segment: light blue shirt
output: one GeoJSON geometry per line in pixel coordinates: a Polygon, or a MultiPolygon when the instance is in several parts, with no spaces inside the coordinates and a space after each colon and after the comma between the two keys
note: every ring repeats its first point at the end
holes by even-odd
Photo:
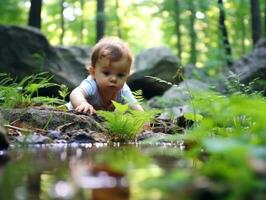
{"type": "MultiPolygon", "coordinates": [[[[86,79],[81,82],[81,83],[78,87],[83,90],[86,99],[92,106],[97,107],[102,107],[102,100],[99,93],[96,81],[93,79],[91,75],[89,75],[86,79]]],[[[135,97],[133,95],[128,85],[125,83],[123,87],[118,93],[116,97],[115,101],[123,104],[127,103],[132,104],[137,103],[137,101],[135,97]]],[[[67,106],[69,110],[73,110],[74,109],[72,104],[70,102],[65,105],[67,106]]]]}

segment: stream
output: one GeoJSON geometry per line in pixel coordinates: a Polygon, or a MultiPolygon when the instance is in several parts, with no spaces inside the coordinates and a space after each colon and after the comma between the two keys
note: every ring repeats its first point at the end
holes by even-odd
{"type": "MultiPolygon", "coordinates": [[[[169,192],[169,186],[177,187],[178,183],[173,184],[174,179],[168,181],[162,178],[175,170],[197,166],[195,161],[190,159],[186,159],[181,155],[184,153],[179,147],[165,144],[157,146],[132,144],[123,145],[116,143],[109,145],[101,143],[88,144],[57,144],[28,146],[23,148],[19,147],[11,146],[8,151],[0,151],[0,200],[6,200],[15,199],[19,200],[58,199],[90,199],[94,200],[98,199],[119,200],[129,199],[136,200],[142,200],[150,199],[154,200],[165,199],[177,199],[177,193],[173,192],[169,192]]],[[[178,188],[172,188],[172,191],[178,191],[178,188]]]]}

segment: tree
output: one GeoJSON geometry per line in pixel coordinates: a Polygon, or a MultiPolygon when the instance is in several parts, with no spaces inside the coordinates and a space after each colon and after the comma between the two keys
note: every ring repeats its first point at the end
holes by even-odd
{"type": "Polygon", "coordinates": [[[41,29],[41,12],[42,4],[42,0],[31,0],[31,4],[29,13],[28,24],[30,26],[35,27],[39,29],[41,29]]]}
{"type": "Polygon", "coordinates": [[[179,0],[174,0],[174,6],[175,10],[174,8],[175,14],[175,26],[176,30],[177,44],[178,57],[179,57],[181,63],[182,63],[182,59],[181,57],[182,53],[181,38],[182,34],[181,36],[180,26],[181,22],[179,21],[181,21],[180,16],[180,4],[179,0]]]}
{"type": "Polygon", "coordinates": [[[195,6],[193,0],[190,0],[189,2],[190,18],[190,24],[189,28],[190,38],[191,39],[190,44],[190,63],[195,65],[197,60],[196,45],[196,36],[194,24],[195,24],[195,6]]]}
{"type": "Polygon", "coordinates": [[[230,44],[229,42],[227,29],[225,23],[226,18],[225,17],[225,11],[223,3],[223,0],[218,0],[219,13],[219,26],[221,33],[222,37],[222,41],[225,49],[226,59],[227,65],[230,66],[232,65],[232,54],[230,44]]]}
{"type": "Polygon", "coordinates": [[[65,32],[65,26],[64,13],[63,15],[64,9],[64,0],[61,0],[60,3],[60,9],[61,7],[60,12],[60,19],[61,19],[60,23],[61,29],[60,39],[60,43],[62,46],[65,32]]]}
{"type": "Polygon", "coordinates": [[[241,10],[242,4],[243,6],[245,2],[243,1],[245,0],[241,0],[240,2],[240,6],[238,10],[239,10],[238,12],[238,16],[240,20],[239,19],[240,24],[240,28],[241,28],[240,32],[241,36],[241,53],[244,54],[246,50],[245,47],[246,30],[246,29],[244,21],[244,18],[245,14],[243,10],[242,8],[241,10]]]}
{"type": "Polygon", "coordinates": [[[251,10],[252,33],[252,37],[253,45],[255,45],[257,43],[261,36],[261,31],[260,18],[260,14],[259,1],[257,0],[250,0],[251,8],[250,6],[251,10]]]}
{"type": "Polygon", "coordinates": [[[116,12],[116,21],[117,25],[116,23],[117,27],[116,26],[117,29],[117,33],[118,37],[122,38],[121,27],[121,23],[120,18],[118,13],[119,7],[119,0],[115,0],[116,12]]]}
{"type": "Polygon", "coordinates": [[[80,8],[82,12],[80,26],[80,44],[83,44],[83,32],[85,27],[84,22],[84,0],[80,0],[80,8]]]}
{"type": "Polygon", "coordinates": [[[105,28],[105,20],[104,5],[105,1],[103,0],[97,0],[96,23],[96,42],[97,42],[104,36],[105,28]]]}

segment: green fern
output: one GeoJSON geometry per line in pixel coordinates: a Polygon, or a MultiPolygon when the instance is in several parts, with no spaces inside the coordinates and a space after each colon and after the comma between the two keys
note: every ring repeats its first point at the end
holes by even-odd
{"type": "Polygon", "coordinates": [[[109,133],[114,141],[127,141],[132,139],[139,133],[140,133],[145,123],[149,122],[153,120],[155,116],[159,112],[158,110],[154,110],[144,111],[145,112],[130,109],[128,105],[127,104],[123,105],[117,102],[113,102],[115,108],[115,112],[103,111],[98,111],[96,112],[106,120],[105,124],[107,128],[109,131],[109,133]]]}
{"type": "Polygon", "coordinates": [[[63,99],[65,100],[66,96],[70,93],[68,87],[66,85],[62,84],[60,85],[59,94],[62,98],[63,99]]]}
{"type": "Polygon", "coordinates": [[[13,79],[9,74],[0,73],[0,106],[10,108],[21,107],[25,107],[35,105],[45,104],[52,105],[59,104],[63,104],[65,101],[57,98],[45,97],[40,97],[38,94],[39,89],[44,88],[48,88],[54,86],[59,86],[56,84],[50,82],[52,76],[49,77],[47,72],[43,72],[38,74],[25,77],[21,81],[17,83],[15,79],[13,79]]]}
{"type": "Polygon", "coordinates": [[[139,90],[134,91],[132,92],[134,96],[138,102],[139,103],[141,103],[139,104],[143,103],[144,99],[143,95],[143,91],[139,89],[139,90]]]}

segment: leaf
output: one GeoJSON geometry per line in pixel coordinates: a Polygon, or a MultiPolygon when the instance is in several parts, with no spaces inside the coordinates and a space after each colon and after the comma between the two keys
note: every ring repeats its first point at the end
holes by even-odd
{"type": "Polygon", "coordinates": [[[186,119],[191,120],[196,122],[200,122],[203,118],[203,116],[199,114],[191,113],[185,113],[184,116],[186,119]]]}
{"type": "Polygon", "coordinates": [[[115,112],[126,113],[124,112],[128,111],[129,107],[128,104],[124,104],[124,105],[114,101],[112,101],[113,104],[115,108],[115,112]]]}

